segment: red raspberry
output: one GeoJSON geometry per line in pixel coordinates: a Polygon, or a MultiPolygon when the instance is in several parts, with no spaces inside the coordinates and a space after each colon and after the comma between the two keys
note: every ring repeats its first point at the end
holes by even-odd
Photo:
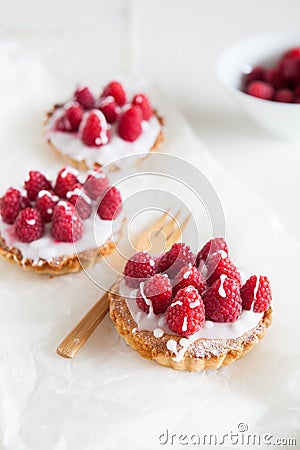
{"type": "Polygon", "coordinates": [[[271,100],[273,98],[274,94],[274,89],[272,85],[268,83],[261,81],[252,81],[247,87],[245,92],[250,95],[259,98],[267,100],[271,100]]]}
{"type": "Polygon", "coordinates": [[[62,131],[70,132],[77,131],[81,122],[83,114],[83,110],[79,104],[73,104],[65,109],[63,115],[59,117],[56,123],[56,126],[57,130],[62,131]]]}
{"type": "Polygon", "coordinates": [[[79,183],[72,187],[72,190],[67,193],[66,197],[71,204],[75,206],[75,210],[79,217],[83,220],[87,219],[91,215],[92,211],[92,204],[91,200],[83,188],[83,186],[79,183]]]}
{"type": "Polygon", "coordinates": [[[269,308],[272,298],[270,283],[267,277],[263,276],[257,276],[255,275],[250,277],[242,287],[240,291],[242,302],[243,307],[245,310],[249,310],[253,309],[254,312],[261,313],[265,311],[269,308]]]}
{"type": "Polygon", "coordinates": [[[202,260],[206,261],[208,256],[215,253],[223,251],[227,254],[228,254],[228,247],[226,241],[222,238],[214,238],[207,242],[203,247],[198,253],[196,260],[196,267],[199,267],[200,260],[202,260]]]}
{"type": "Polygon", "coordinates": [[[14,227],[15,233],[20,242],[28,243],[38,239],[43,235],[44,229],[44,224],[41,217],[40,213],[34,208],[29,207],[20,211],[16,220],[14,227]]]}
{"type": "Polygon", "coordinates": [[[117,81],[112,81],[105,87],[101,95],[101,97],[105,97],[110,96],[114,97],[115,100],[119,106],[124,106],[126,102],[126,93],[121,83],[117,81]]]}
{"type": "Polygon", "coordinates": [[[235,322],[240,316],[242,308],[242,303],[239,290],[239,285],[233,280],[224,275],[222,275],[203,295],[203,299],[205,307],[206,317],[209,320],[216,322],[235,322]]]}
{"type": "Polygon", "coordinates": [[[142,122],[142,109],[138,106],[134,105],[129,108],[125,111],[121,117],[118,129],[119,136],[126,141],[133,142],[141,135],[142,131],[141,120],[142,122]]]}
{"type": "Polygon", "coordinates": [[[74,100],[78,102],[83,108],[84,109],[88,110],[93,108],[94,106],[95,100],[93,95],[90,90],[87,86],[79,85],[81,86],[78,86],[74,94],[74,100]]]}
{"type": "Polygon", "coordinates": [[[100,169],[96,170],[92,170],[89,174],[85,182],[84,187],[84,188],[88,195],[92,200],[95,200],[99,198],[107,189],[109,185],[109,181],[105,173],[100,169]]]}
{"type": "Polygon", "coordinates": [[[300,103],[300,96],[299,96],[294,99],[294,103],[300,103]]]}
{"type": "Polygon", "coordinates": [[[145,252],[138,252],[131,257],[127,262],[124,269],[124,279],[127,286],[134,288],[138,288],[140,283],[141,282],[154,275],[156,270],[155,262],[153,258],[149,254],[145,252]]]}
{"type": "Polygon", "coordinates": [[[144,285],[141,284],[136,297],[136,302],[140,309],[144,311],[148,314],[150,309],[149,304],[152,303],[153,313],[157,315],[165,312],[171,301],[172,295],[172,288],[170,280],[167,275],[156,274],[144,281],[144,285]],[[147,304],[144,298],[145,296],[147,300],[147,304]]]}
{"type": "Polygon", "coordinates": [[[108,96],[108,97],[98,99],[96,103],[96,108],[100,110],[104,115],[108,123],[110,124],[114,123],[117,119],[121,111],[120,107],[112,96],[108,96]]]}
{"type": "Polygon", "coordinates": [[[174,280],[173,285],[173,296],[181,289],[190,285],[194,286],[201,295],[206,288],[206,282],[202,275],[196,268],[190,264],[189,265],[182,267],[180,271],[177,274],[174,280]]]}
{"type": "Polygon", "coordinates": [[[282,59],[294,59],[300,57],[300,47],[294,47],[296,48],[292,48],[289,50],[284,54],[282,59]]]}
{"type": "Polygon", "coordinates": [[[275,89],[279,89],[284,87],[284,80],[279,68],[278,68],[274,67],[276,68],[271,68],[266,70],[265,76],[265,80],[266,82],[271,84],[274,88],[275,89]]]}
{"type": "Polygon", "coordinates": [[[66,197],[67,192],[68,192],[72,189],[75,184],[79,183],[77,176],[78,176],[78,171],[72,168],[67,167],[63,167],[60,171],[57,176],[55,187],[55,192],[59,197],[64,198],[66,197]]]}
{"type": "Polygon", "coordinates": [[[52,221],[52,225],[51,232],[53,237],[59,241],[64,242],[73,242],[77,241],[83,236],[84,226],[81,220],[77,214],[73,205],[66,201],[59,201],[54,210],[52,221]]]}
{"type": "Polygon", "coordinates": [[[25,192],[22,196],[22,192],[19,189],[10,187],[5,194],[1,199],[0,204],[1,216],[4,223],[10,224],[14,223],[20,211],[26,207],[30,206],[30,203],[25,192]]]}
{"type": "Polygon", "coordinates": [[[82,140],[85,145],[90,146],[94,146],[98,147],[104,145],[108,143],[110,139],[109,127],[105,118],[105,117],[101,111],[94,109],[91,111],[85,113],[79,130],[80,135],[82,140]]]}
{"type": "Polygon", "coordinates": [[[278,102],[291,103],[293,102],[294,94],[293,96],[293,92],[289,89],[287,88],[284,88],[280,89],[275,93],[274,100],[278,102]]]}
{"type": "Polygon", "coordinates": [[[33,201],[35,200],[38,194],[41,190],[51,190],[51,184],[49,180],[41,173],[37,171],[30,171],[28,177],[28,178],[25,182],[24,186],[27,192],[28,196],[29,199],[33,201]]]}
{"type": "Polygon", "coordinates": [[[176,243],[172,245],[170,250],[161,256],[157,268],[157,272],[165,272],[170,276],[168,277],[174,278],[176,274],[180,271],[180,269],[190,263],[194,264],[194,256],[190,248],[187,244],[181,243],[176,243]]]}
{"type": "Polygon", "coordinates": [[[200,330],[204,323],[205,319],[205,310],[202,298],[196,288],[189,286],[178,291],[173,301],[166,311],[166,320],[169,327],[173,332],[185,337],[189,336],[200,330]]]}
{"type": "Polygon", "coordinates": [[[152,117],[153,113],[152,107],[150,102],[147,96],[146,95],[141,93],[134,96],[132,102],[133,105],[136,105],[140,107],[142,111],[142,119],[147,121],[152,117]]]}
{"type": "Polygon", "coordinates": [[[300,97],[300,85],[297,85],[294,89],[293,93],[294,93],[295,98],[300,97]]]}
{"type": "Polygon", "coordinates": [[[120,213],[122,209],[122,200],[121,195],[119,191],[116,187],[110,187],[103,197],[98,207],[97,213],[102,220],[114,220],[120,213]]]}
{"type": "Polygon", "coordinates": [[[250,82],[255,81],[264,81],[265,79],[265,70],[264,68],[260,66],[256,66],[248,73],[244,75],[244,82],[246,87],[250,82]]]}
{"type": "Polygon", "coordinates": [[[280,64],[281,73],[284,79],[289,83],[290,83],[294,84],[299,82],[300,76],[300,56],[296,56],[298,57],[284,57],[280,64]]]}
{"type": "Polygon", "coordinates": [[[207,260],[207,272],[208,276],[207,283],[210,285],[220,278],[221,275],[224,274],[228,276],[228,278],[235,280],[237,284],[241,285],[241,279],[240,274],[236,267],[231,260],[227,257],[223,258],[221,254],[217,253],[216,254],[209,256],[207,260]]]}
{"type": "Polygon", "coordinates": [[[59,197],[55,195],[52,191],[43,190],[41,191],[40,191],[37,197],[35,205],[36,208],[39,212],[44,223],[49,223],[52,219],[54,209],[59,200],[59,197]]]}

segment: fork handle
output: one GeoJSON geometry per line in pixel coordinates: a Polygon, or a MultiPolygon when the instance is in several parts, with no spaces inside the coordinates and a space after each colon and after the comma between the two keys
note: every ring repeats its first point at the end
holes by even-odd
{"type": "Polygon", "coordinates": [[[108,292],[105,293],[68,334],[59,345],[56,350],[56,353],[60,356],[66,358],[73,358],[85,343],[95,330],[101,322],[107,313],[109,309],[108,292]]]}

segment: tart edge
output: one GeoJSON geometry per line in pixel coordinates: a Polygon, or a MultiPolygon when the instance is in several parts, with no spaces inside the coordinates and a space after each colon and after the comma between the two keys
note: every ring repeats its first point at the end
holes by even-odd
{"type": "MultiPolygon", "coordinates": [[[[229,340],[234,344],[237,339],[241,339],[241,344],[237,347],[233,345],[232,348],[217,356],[211,353],[203,357],[191,356],[187,351],[181,361],[173,361],[175,354],[164,346],[157,345],[158,339],[154,337],[152,331],[138,331],[133,334],[131,330],[137,326],[126,304],[125,298],[118,294],[120,280],[113,285],[112,290],[108,295],[110,306],[110,316],[118,332],[130,346],[146,359],[154,360],[164,366],[170,367],[176,370],[183,370],[197,372],[209,369],[216,369],[228,365],[244,356],[248,352],[263,338],[272,322],[272,306],[267,310],[257,326],[243,334],[241,337],[229,340]]],[[[164,335],[166,340],[174,338],[178,343],[182,336],[172,335],[164,335]]],[[[208,339],[203,338],[194,342],[203,341],[208,341],[208,339]]]]}
{"type": "Polygon", "coordinates": [[[36,263],[31,259],[24,259],[21,250],[15,247],[9,247],[0,232],[0,255],[5,258],[8,262],[16,264],[26,270],[31,270],[41,274],[56,275],[61,275],[69,273],[74,273],[78,272],[84,268],[90,267],[98,262],[103,257],[109,256],[114,251],[116,246],[115,242],[110,237],[102,246],[92,249],[88,249],[78,253],[78,256],[75,254],[68,256],[65,255],[49,259],[50,260],[39,258],[36,263]]]}

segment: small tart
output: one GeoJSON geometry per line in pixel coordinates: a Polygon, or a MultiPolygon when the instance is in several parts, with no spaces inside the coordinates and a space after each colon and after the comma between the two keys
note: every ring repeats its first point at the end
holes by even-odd
{"type": "Polygon", "coordinates": [[[110,143],[100,147],[88,147],[81,141],[79,137],[66,132],[56,131],[53,129],[56,120],[59,116],[64,104],[55,104],[51,111],[47,112],[44,124],[45,128],[45,134],[47,142],[55,153],[59,155],[67,164],[83,171],[94,168],[95,169],[100,168],[107,164],[111,165],[109,171],[120,170],[119,164],[111,164],[114,161],[126,156],[136,155],[137,159],[137,163],[145,159],[142,155],[157,151],[164,138],[164,120],[155,109],[153,115],[149,122],[143,121],[144,125],[142,135],[133,143],[124,141],[121,149],[110,151],[116,146],[114,140],[123,141],[116,134],[116,125],[112,125],[112,139],[110,143]],[[144,142],[145,133],[149,133],[146,129],[150,127],[156,127],[150,137],[144,142]],[[109,147],[109,152],[106,151],[105,147],[109,147]],[[106,155],[103,157],[103,149],[106,155]],[[68,141],[67,146],[65,140],[68,141]]]}
{"type": "Polygon", "coordinates": [[[119,333],[131,347],[139,353],[143,358],[154,360],[160,364],[178,370],[184,370],[196,372],[209,369],[216,369],[228,365],[244,356],[262,339],[272,322],[272,308],[270,307],[261,317],[256,326],[237,337],[228,339],[220,338],[215,339],[201,338],[190,343],[179,359],[174,351],[168,349],[167,345],[170,340],[175,341],[177,348],[181,348],[180,341],[183,337],[177,335],[164,333],[162,337],[155,337],[153,331],[143,330],[138,330],[138,325],[134,319],[127,305],[126,298],[120,294],[120,281],[117,281],[109,294],[110,310],[110,316],[114,323],[119,333]]]}
{"type": "MultiPolygon", "coordinates": [[[[109,218],[114,211],[109,209],[112,204],[113,209],[122,202],[121,195],[115,187],[116,200],[111,203],[111,198],[105,194],[102,201],[106,202],[106,209],[109,213],[104,218],[98,210],[99,197],[90,198],[80,182],[80,179],[88,187],[91,175],[84,181],[80,175],[74,169],[62,168],[53,184],[49,190],[40,189],[35,200],[29,201],[27,195],[36,185],[44,175],[35,171],[30,171],[28,181],[27,192],[20,187],[10,188],[0,200],[1,204],[0,219],[0,255],[10,262],[18,265],[24,269],[46,274],[57,275],[77,272],[95,264],[103,257],[109,256],[115,249],[117,243],[121,236],[125,219],[122,215],[109,218]],[[19,216],[30,209],[38,214],[43,224],[42,233],[35,234],[35,229],[31,230],[33,239],[27,239],[26,228],[23,224],[17,227],[19,216]],[[7,223],[7,214],[16,207],[14,203],[10,206],[9,199],[5,199],[4,208],[2,202],[11,190],[20,191],[24,202],[28,202],[17,213],[17,217],[13,223],[7,223]],[[77,234],[74,238],[72,223],[73,216],[78,221],[77,234]],[[54,203],[50,208],[48,203],[37,202],[45,197],[50,197],[54,203]],[[79,197],[89,209],[84,211],[81,202],[81,213],[86,215],[80,216],[80,208],[79,197]],[[78,206],[71,203],[72,195],[77,195],[78,206]],[[68,188],[65,198],[58,195],[59,188],[62,196],[64,188],[68,188]],[[53,217],[42,215],[43,208],[49,214],[53,217]],[[56,211],[59,211],[56,220],[54,218],[56,211]],[[74,183],[74,190],[70,186],[74,183]]],[[[107,195],[110,191],[109,178],[107,178],[107,195]]],[[[36,222],[30,224],[27,219],[27,225],[34,226],[36,222]]],[[[104,179],[95,175],[95,178],[104,179]]]]}

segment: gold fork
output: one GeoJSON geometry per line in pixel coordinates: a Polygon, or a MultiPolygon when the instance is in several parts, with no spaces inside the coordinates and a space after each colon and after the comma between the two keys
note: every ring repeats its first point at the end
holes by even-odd
{"type": "MultiPolygon", "coordinates": [[[[109,310],[108,292],[105,293],[68,334],[59,345],[56,350],[58,355],[65,358],[73,358],[99,325],[109,310]]],[[[184,220],[180,226],[177,221],[180,211],[174,216],[170,216],[169,212],[167,211],[155,222],[147,228],[139,235],[135,248],[138,251],[142,251],[149,248],[152,244],[152,249],[155,245],[155,241],[162,232],[165,238],[165,250],[169,250],[173,243],[180,241],[182,233],[190,218],[191,214],[188,215],[184,220]],[[150,235],[151,237],[151,244],[150,242],[150,235]]]]}

